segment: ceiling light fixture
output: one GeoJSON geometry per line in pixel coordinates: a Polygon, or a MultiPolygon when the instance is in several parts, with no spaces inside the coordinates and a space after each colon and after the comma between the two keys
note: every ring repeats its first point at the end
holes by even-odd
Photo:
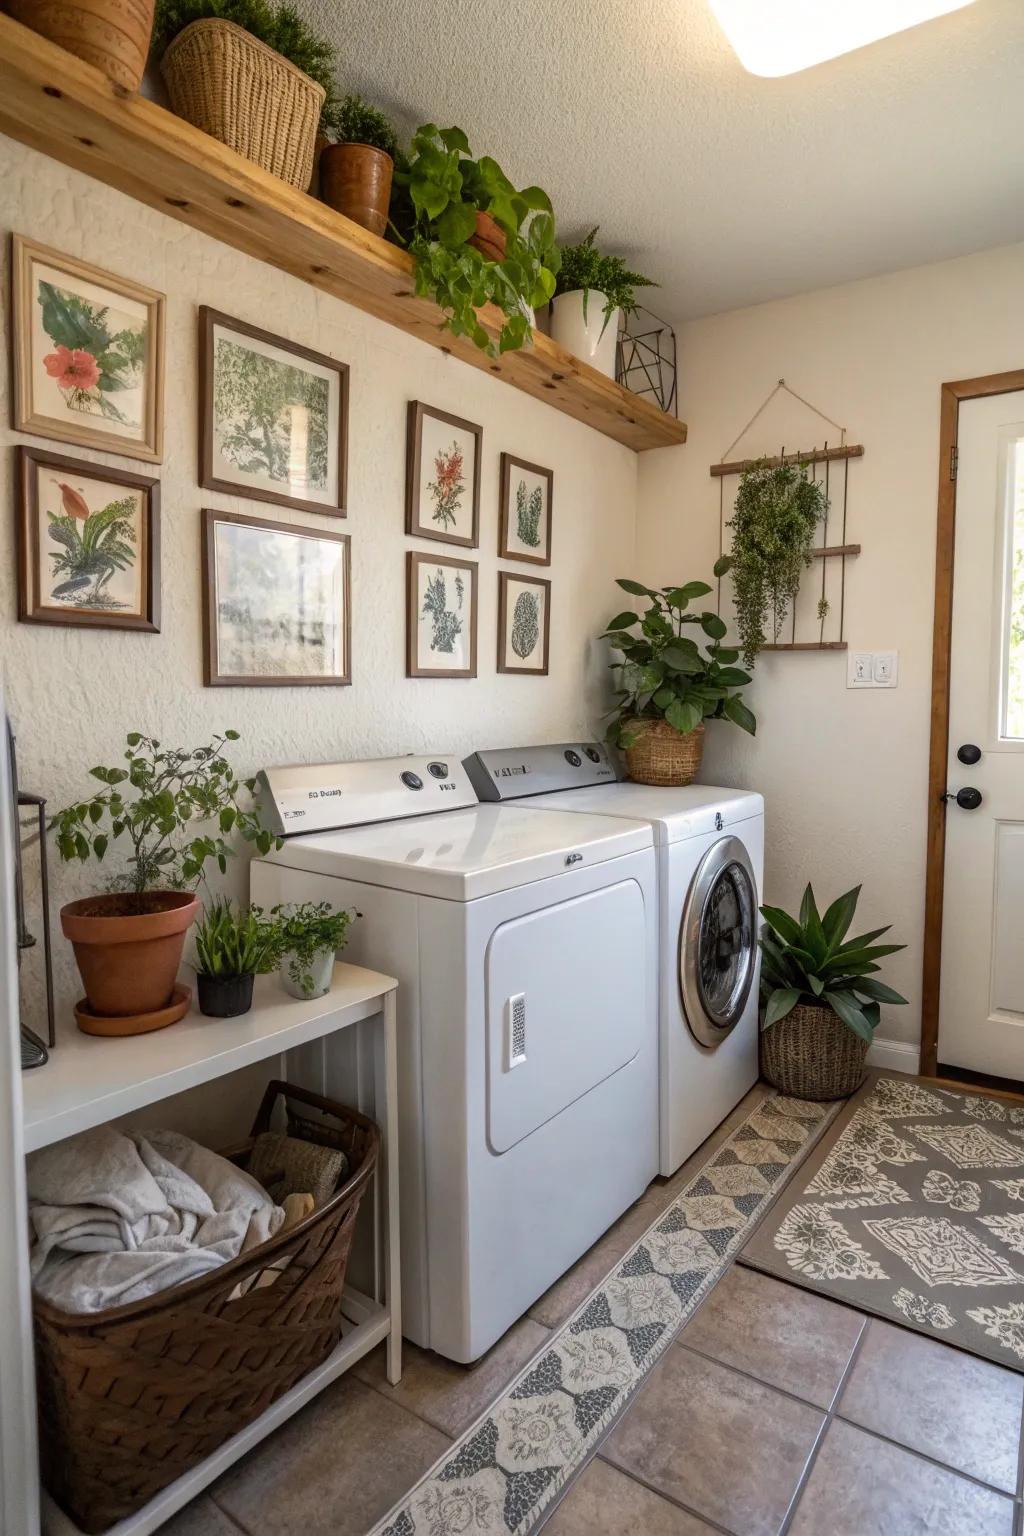
{"type": "Polygon", "coordinates": [[[794,73],[969,5],[974,0],[710,0],[711,9],[744,67],[757,76],[776,77],[794,73]]]}

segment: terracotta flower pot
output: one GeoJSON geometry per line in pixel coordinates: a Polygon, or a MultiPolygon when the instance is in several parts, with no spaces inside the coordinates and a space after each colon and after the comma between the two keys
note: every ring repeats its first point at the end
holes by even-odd
{"type": "Polygon", "coordinates": [[[90,1009],[95,1014],[114,1016],[138,1016],[166,1008],[170,1002],[182,954],[186,932],[198,913],[200,903],[192,892],[151,891],[138,898],[118,893],[89,897],[67,904],[61,911],[62,931],[72,943],[90,1009]],[[141,902],[142,910],[132,910],[135,902],[141,902]]]}
{"type": "Polygon", "coordinates": [[[633,738],[633,744],[625,749],[626,771],[629,778],[635,782],[659,787],[678,787],[692,783],[701,766],[705,729],[703,723],[684,735],[663,719],[634,719],[626,723],[626,729],[633,738]]]}
{"type": "Polygon", "coordinates": [[[475,232],[468,242],[485,257],[496,262],[504,261],[506,250],[506,233],[490,214],[477,210],[475,232]]]}
{"type": "Polygon", "coordinates": [[[320,159],[321,196],[328,205],[376,235],[383,235],[387,225],[393,172],[393,160],[386,152],[370,145],[358,143],[329,144],[322,152],[320,159]]]}
{"type": "Polygon", "coordinates": [[[155,0],[7,0],[3,7],[13,17],[74,55],[99,69],[114,83],[130,91],[137,91],[144,72],[153,25],[155,0]]]}

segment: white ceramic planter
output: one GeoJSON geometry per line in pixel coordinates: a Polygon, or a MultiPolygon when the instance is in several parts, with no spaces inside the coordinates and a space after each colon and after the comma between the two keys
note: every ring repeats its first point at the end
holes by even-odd
{"type": "Polygon", "coordinates": [[[551,333],[553,341],[613,379],[616,371],[616,350],[621,311],[615,309],[605,325],[605,295],[594,288],[587,293],[586,319],[584,315],[583,291],[579,290],[558,295],[552,302],[551,311],[552,316],[551,333]]]}
{"type": "Polygon", "coordinates": [[[318,951],[307,963],[300,962],[293,953],[286,953],[280,962],[279,975],[284,989],[294,997],[306,1000],[323,996],[330,990],[336,953],[332,948],[318,951]]]}

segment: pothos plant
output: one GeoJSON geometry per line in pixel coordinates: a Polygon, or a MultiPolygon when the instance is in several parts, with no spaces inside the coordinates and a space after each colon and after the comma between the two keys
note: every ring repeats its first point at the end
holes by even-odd
{"type": "MultiPolygon", "coordinates": [[[[711,586],[699,580],[658,590],[625,578],[616,583],[629,594],[649,599],[645,613],[626,610],[611,618],[603,636],[621,656],[621,662],[613,663],[621,677],[607,739],[623,749],[634,744],[636,721],[662,718],[682,735],[691,732],[706,719],[725,719],[754,735],[757,720],[739,696],[751,676],[736,666],[739,652],[722,644],[727,632],[720,615],[710,611],[688,612],[690,603],[711,593],[711,586]],[[698,627],[700,641],[685,632],[690,626],[698,627]]],[[[728,567],[727,557],[716,564],[715,575],[723,574],[728,567]]]]}
{"type": "MultiPolygon", "coordinates": [[[[727,525],[732,531],[732,573],[736,622],[745,665],[751,666],[760,650],[768,643],[768,631],[777,643],[786,614],[795,602],[803,570],[812,564],[816,528],[828,511],[829,503],[823,485],[809,477],[807,464],[780,464],[764,459],[742,475],[733,517],[727,525]]],[[[818,605],[818,617],[823,619],[829,608],[824,599],[818,605]]]]}

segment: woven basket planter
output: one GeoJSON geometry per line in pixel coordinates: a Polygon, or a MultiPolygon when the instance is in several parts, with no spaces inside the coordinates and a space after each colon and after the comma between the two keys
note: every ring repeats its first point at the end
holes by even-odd
{"type": "Polygon", "coordinates": [[[863,1082],[865,1060],[869,1046],[841,1021],[831,1008],[799,1003],[786,1017],[760,1033],[761,1074],[782,1093],[804,1099],[819,1101],[848,1098],[863,1082]]]}
{"type": "Polygon", "coordinates": [[[204,18],[185,27],[167,49],[160,64],[174,112],[256,164],[294,186],[306,190],[312,174],[315,138],[326,91],[290,62],[237,25],[215,18],[204,18]]]}
{"type": "Polygon", "coordinates": [[[634,744],[625,749],[626,773],[633,782],[662,787],[688,786],[693,781],[701,765],[704,741],[704,724],[700,724],[694,731],[682,734],[664,720],[637,719],[624,723],[629,735],[634,738],[634,744]]]}
{"type": "Polygon", "coordinates": [[[144,73],[153,25],[155,0],[6,0],[0,6],[17,20],[103,72],[111,81],[129,91],[137,90],[144,73]]]}

